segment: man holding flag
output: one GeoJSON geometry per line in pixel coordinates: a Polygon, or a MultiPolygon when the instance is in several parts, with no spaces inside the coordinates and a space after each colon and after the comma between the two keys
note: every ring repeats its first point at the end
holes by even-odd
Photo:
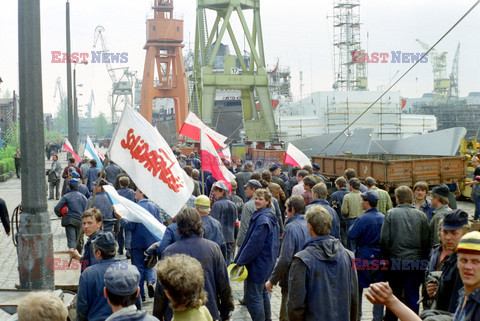
{"type": "MultiPolygon", "coordinates": [[[[148,269],[144,261],[144,253],[151,245],[157,241],[157,240],[147,228],[144,224],[140,223],[131,222],[125,219],[119,214],[115,212],[115,216],[120,219],[123,226],[126,230],[131,231],[131,236],[130,251],[132,264],[136,266],[140,273],[140,293],[143,303],[146,299],[145,295],[144,282],[147,281],[148,294],[150,298],[153,298],[155,291],[153,284],[155,283],[155,274],[154,269],[148,269]]],[[[159,210],[153,202],[150,202],[143,192],[137,189],[135,193],[135,198],[138,202],[138,204],[149,212],[160,222],[159,210]]]]}

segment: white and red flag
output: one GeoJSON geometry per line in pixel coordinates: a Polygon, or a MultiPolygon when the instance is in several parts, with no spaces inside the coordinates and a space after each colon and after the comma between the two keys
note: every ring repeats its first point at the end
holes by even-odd
{"type": "Polygon", "coordinates": [[[65,142],[62,148],[62,149],[66,150],[66,151],[71,153],[75,159],[76,162],[80,162],[82,161],[80,157],[74,152],[73,147],[67,138],[66,140],[65,138],[65,142]]]}
{"type": "Polygon", "coordinates": [[[190,138],[197,141],[200,141],[200,135],[201,137],[200,131],[205,132],[210,138],[216,151],[220,148],[225,148],[226,146],[225,141],[227,137],[220,134],[212,129],[206,125],[193,113],[189,112],[180,130],[179,134],[190,138]]]}
{"type": "Polygon", "coordinates": [[[312,164],[309,158],[301,151],[293,145],[294,144],[289,143],[287,149],[284,160],[284,164],[290,164],[290,165],[302,167],[306,165],[310,165],[311,166],[312,164]]]}
{"type": "Polygon", "coordinates": [[[121,118],[115,130],[107,155],[124,170],[132,179],[140,190],[172,217],[176,215],[192,194],[194,187],[194,182],[180,166],[175,156],[165,140],[155,128],[142,116],[130,107],[125,107],[121,118]]]}
{"type": "Polygon", "coordinates": [[[201,166],[202,170],[211,172],[213,177],[218,181],[222,181],[226,182],[227,187],[231,190],[231,186],[230,182],[235,179],[235,175],[228,170],[221,159],[219,155],[215,149],[212,142],[209,138],[207,134],[202,130],[200,135],[201,157],[201,166]]]}

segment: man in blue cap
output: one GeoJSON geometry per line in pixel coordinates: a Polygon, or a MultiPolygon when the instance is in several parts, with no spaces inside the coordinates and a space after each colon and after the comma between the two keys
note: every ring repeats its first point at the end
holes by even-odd
{"type": "Polygon", "coordinates": [[[430,222],[430,230],[431,246],[435,245],[439,242],[438,235],[438,225],[440,220],[444,218],[445,214],[452,210],[449,206],[449,200],[448,195],[450,191],[447,185],[443,184],[435,186],[430,192],[431,197],[431,206],[436,209],[432,212],[432,218],[430,222]]]}
{"type": "MultiPolygon", "coordinates": [[[[84,195],[87,199],[90,198],[91,195],[88,189],[85,185],[81,183],[80,174],[73,170],[70,174],[71,178],[75,178],[79,180],[78,189],[79,192],[84,195]]],[[[65,191],[65,194],[71,192],[71,189],[68,185],[65,191]]]]}
{"type": "Polygon", "coordinates": [[[117,262],[109,266],[104,276],[104,295],[113,312],[105,321],[136,320],[154,321],[159,319],[147,314],[147,312],[139,311],[135,305],[135,301],[139,294],[140,273],[136,267],[132,265],[117,261],[117,262]]]}
{"type": "Polygon", "coordinates": [[[320,173],[321,168],[319,164],[315,163],[313,163],[312,166],[313,171],[313,175],[319,177],[323,180],[324,183],[326,183],[326,178],[321,174],[320,173]]]}
{"type": "MultiPolygon", "coordinates": [[[[67,245],[69,249],[75,248],[76,242],[82,226],[82,214],[88,207],[87,198],[78,191],[79,179],[73,178],[69,181],[69,186],[72,191],[64,195],[55,207],[54,210],[55,214],[62,219],[61,224],[65,228],[67,239],[67,245]],[[66,214],[62,216],[62,208],[67,205],[67,210],[66,214]]],[[[80,253],[82,250],[83,242],[79,242],[76,248],[80,253]]]]}
{"type": "MultiPolygon", "coordinates": [[[[348,238],[356,240],[355,259],[356,263],[355,266],[358,275],[359,297],[362,298],[363,289],[369,287],[371,283],[383,281],[383,275],[380,264],[380,242],[381,230],[384,219],[384,215],[378,211],[377,206],[379,199],[378,193],[374,190],[369,189],[365,192],[361,193],[362,201],[362,207],[365,212],[361,215],[349,229],[347,234],[348,238]]],[[[373,310],[373,321],[381,321],[383,318],[383,305],[374,305],[373,310]]],[[[359,302],[359,311],[358,320],[361,320],[362,310],[362,299],[359,302]]]]}
{"type": "Polygon", "coordinates": [[[462,236],[466,234],[470,229],[470,225],[468,221],[468,214],[460,208],[446,213],[442,223],[440,235],[441,243],[433,248],[430,257],[429,265],[427,269],[425,286],[428,297],[433,299],[432,309],[446,311],[454,314],[458,304],[459,292],[463,285],[457,266],[457,254],[456,250],[462,236]],[[437,270],[441,272],[440,277],[435,277],[435,273],[431,273],[437,270]]]}
{"type": "MultiPolygon", "coordinates": [[[[82,273],[80,277],[77,295],[77,320],[81,321],[86,320],[91,321],[104,320],[112,314],[112,310],[103,294],[104,282],[104,277],[105,273],[110,266],[114,264],[119,264],[114,260],[116,253],[116,245],[115,238],[111,232],[101,232],[92,242],[95,258],[97,262],[82,273]]],[[[124,261],[122,265],[128,265],[124,261]]]]}
{"type": "Polygon", "coordinates": [[[223,235],[227,246],[226,253],[226,257],[225,259],[228,266],[233,259],[235,248],[235,236],[234,238],[235,223],[237,219],[237,209],[234,203],[228,199],[229,189],[223,181],[218,181],[213,184],[212,188],[216,200],[212,207],[210,215],[212,218],[216,219],[221,223],[223,235]]]}

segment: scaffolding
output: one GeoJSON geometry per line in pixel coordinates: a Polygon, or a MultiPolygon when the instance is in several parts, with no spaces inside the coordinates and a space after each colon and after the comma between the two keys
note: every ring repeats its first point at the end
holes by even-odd
{"type": "Polygon", "coordinates": [[[335,78],[334,88],[347,91],[356,90],[367,90],[367,72],[366,65],[363,61],[359,62],[355,62],[351,59],[353,54],[362,56],[365,51],[361,48],[360,33],[360,5],[359,0],[334,0],[333,18],[334,34],[334,52],[335,78]]]}

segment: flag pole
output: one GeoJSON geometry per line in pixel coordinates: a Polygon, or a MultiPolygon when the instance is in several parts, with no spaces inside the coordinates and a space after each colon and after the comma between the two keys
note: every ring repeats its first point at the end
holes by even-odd
{"type": "MultiPolygon", "coordinates": [[[[100,173],[101,173],[97,180],[97,183],[94,188],[92,199],[87,210],[91,208],[92,208],[94,200],[96,196],[101,179],[105,178],[106,177],[106,173],[103,169],[105,168],[108,163],[109,158],[107,153],[105,157],[103,164],[103,168],[100,173]]],[[[78,235],[76,241],[74,249],[76,249],[77,248],[81,238],[83,235],[84,231],[82,226],[78,235]]],[[[69,261],[68,267],[69,266],[70,266],[73,259],[73,257],[71,257],[69,261]]]]}
{"type": "Polygon", "coordinates": [[[203,165],[202,148],[202,129],[200,129],[200,152],[201,164],[201,168],[202,174],[201,172],[202,186],[202,194],[206,195],[205,194],[205,190],[204,175],[203,165]]]}

